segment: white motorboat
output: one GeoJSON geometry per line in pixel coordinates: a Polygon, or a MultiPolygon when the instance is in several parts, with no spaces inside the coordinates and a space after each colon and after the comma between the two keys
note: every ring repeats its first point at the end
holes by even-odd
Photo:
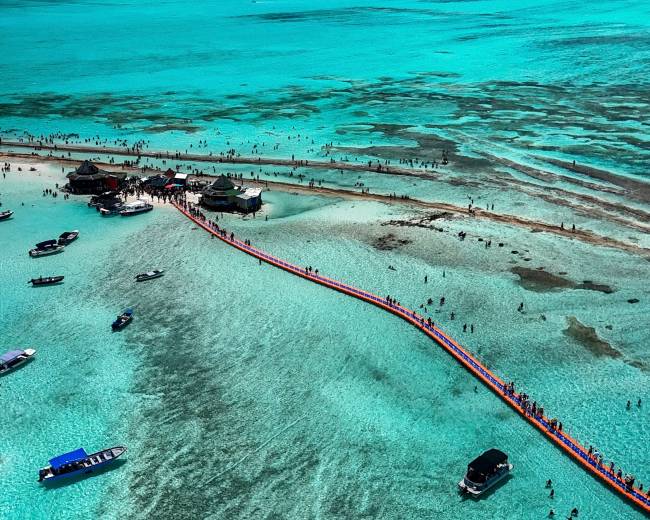
{"type": "Polygon", "coordinates": [[[499,450],[495,449],[489,449],[470,463],[465,476],[458,484],[461,491],[477,497],[508,476],[513,467],[508,461],[508,456],[499,450]]]}
{"type": "Polygon", "coordinates": [[[34,349],[27,349],[23,350],[16,350],[10,351],[0,356],[0,374],[4,374],[18,367],[32,358],[36,352],[34,349]]]}
{"type": "Polygon", "coordinates": [[[164,270],[160,270],[156,269],[158,270],[154,270],[144,273],[138,274],[135,278],[137,282],[139,282],[154,279],[160,277],[164,275],[164,270]]]}
{"type": "Polygon", "coordinates": [[[139,199],[135,201],[124,205],[119,212],[121,216],[130,216],[142,213],[149,211],[153,209],[153,205],[143,200],[139,199]]]}
{"type": "Polygon", "coordinates": [[[62,252],[66,246],[58,244],[57,240],[53,239],[36,244],[35,248],[34,248],[29,251],[29,255],[32,257],[36,257],[45,256],[62,252]]]}

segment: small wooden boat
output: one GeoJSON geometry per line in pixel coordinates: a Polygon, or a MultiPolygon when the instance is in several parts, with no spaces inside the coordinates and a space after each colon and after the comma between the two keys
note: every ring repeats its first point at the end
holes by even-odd
{"type": "Polygon", "coordinates": [[[503,479],[508,476],[513,467],[508,461],[508,456],[500,450],[493,448],[485,452],[470,463],[465,476],[458,484],[461,492],[470,494],[475,497],[479,496],[503,479]]]}
{"type": "Polygon", "coordinates": [[[123,311],[116,319],[111,326],[113,331],[121,330],[123,328],[132,321],[133,315],[133,309],[129,308],[123,311]]]}
{"type": "Polygon", "coordinates": [[[69,244],[78,238],[79,234],[79,230],[74,230],[72,231],[67,231],[61,234],[58,240],[58,244],[61,245],[65,246],[69,244]]]}
{"type": "Polygon", "coordinates": [[[29,255],[32,257],[36,257],[45,256],[62,252],[65,246],[58,244],[58,241],[53,239],[36,244],[35,248],[29,251],[29,255]]]}
{"type": "Polygon", "coordinates": [[[149,211],[153,209],[153,205],[143,200],[139,199],[131,203],[125,204],[119,212],[121,216],[130,216],[142,213],[149,211]]]}
{"type": "Polygon", "coordinates": [[[135,277],[136,281],[139,282],[154,279],[160,277],[164,275],[164,271],[162,270],[153,270],[148,272],[139,274],[135,277]]]}
{"type": "Polygon", "coordinates": [[[37,286],[52,285],[57,284],[63,281],[64,277],[62,274],[58,276],[54,276],[34,278],[29,281],[33,286],[37,286]]]}
{"type": "Polygon", "coordinates": [[[36,352],[34,349],[27,349],[23,350],[16,350],[10,351],[0,356],[0,374],[4,374],[18,367],[33,358],[36,352]]]}
{"type": "Polygon", "coordinates": [[[12,216],[14,212],[10,210],[6,210],[1,212],[0,213],[0,220],[8,220],[12,216]]]}
{"type": "Polygon", "coordinates": [[[81,448],[54,458],[49,460],[49,465],[39,471],[39,482],[47,483],[61,478],[90,473],[112,463],[124,453],[127,451],[127,447],[117,446],[88,455],[85,450],[81,448]]]}

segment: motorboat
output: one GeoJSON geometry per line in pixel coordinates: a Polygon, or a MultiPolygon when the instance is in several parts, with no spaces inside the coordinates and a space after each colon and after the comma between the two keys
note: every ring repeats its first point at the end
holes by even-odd
{"type": "Polygon", "coordinates": [[[102,216],[111,216],[119,214],[123,208],[124,204],[120,202],[111,205],[102,207],[98,209],[102,216]]]}
{"type": "Polygon", "coordinates": [[[160,270],[156,269],[158,270],[154,270],[144,273],[138,274],[135,278],[137,282],[139,282],[153,279],[158,278],[164,275],[164,270],[160,270]]]}
{"type": "Polygon", "coordinates": [[[0,356],[0,374],[4,374],[18,367],[33,358],[36,352],[34,349],[26,349],[24,350],[12,350],[0,356]]]}
{"type": "Polygon", "coordinates": [[[89,455],[82,447],[78,449],[61,455],[51,459],[48,466],[39,470],[39,482],[46,483],[66,477],[70,477],[78,475],[90,473],[112,463],[128,450],[122,446],[116,446],[89,455]]]}
{"type": "Polygon", "coordinates": [[[463,493],[468,493],[476,498],[509,475],[513,467],[508,461],[508,456],[500,450],[492,448],[488,450],[472,461],[468,466],[467,472],[463,479],[457,484],[463,493]]]}
{"type": "Polygon", "coordinates": [[[135,201],[124,205],[119,212],[121,216],[130,216],[142,213],[147,212],[153,209],[153,205],[143,200],[139,199],[135,201]]]}
{"type": "Polygon", "coordinates": [[[1,212],[0,213],[0,220],[8,220],[12,216],[14,212],[10,210],[6,210],[1,212]]]}
{"type": "Polygon", "coordinates": [[[66,231],[62,233],[59,237],[58,242],[59,245],[63,245],[64,246],[68,245],[72,242],[77,239],[79,235],[79,231],[78,230],[75,230],[71,231],[66,231]]]}
{"type": "Polygon", "coordinates": [[[132,321],[133,315],[133,311],[131,308],[127,308],[118,316],[111,326],[113,331],[121,330],[123,328],[132,321]]]}
{"type": "Polygon", "coordinates": [[[120,195],[119,191],[108,191],[98,195],[93,195],[90,199],[88,203],[88,207],[94,207],[99,208],[114,204],[117,202],[121,202],[120,195]]]}
{"type": "Polygon", "coordinates": [[[34,248],[29,251],[29,255],[32,257],[36,257],[45,256],[62,252],[65,246],[59,245],[57,240],[53,239],[52,240],[44,241],[36,244],[34,248]]]}
{"type": "Polygon", "coordinates": [[[57,284],[63,281],[64,277],[62,274],[57,276],[52,276],[35,278],[31,279],[28,283],[30,283],[34,286],[39,286],[52,285],[57,284]]]}

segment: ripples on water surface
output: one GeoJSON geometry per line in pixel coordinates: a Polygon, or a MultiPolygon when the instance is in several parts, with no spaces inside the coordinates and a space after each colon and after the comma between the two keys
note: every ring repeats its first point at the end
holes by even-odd
{"type": "Polygon", "coordinates": [[[11,2],[2,8],[3,54],[0,124],[3,131],[49,132],[58,130],[86,135],[145,137],[161,146],[178,147],[205,137],[220,151],[229,142],[258,138],[281,142],[283,154],[310,149],[312,138],[317,145],[333,141],[366,147],[370,140],[401,143],[399,131],[385,123],[408,124],[423,133],[461,144],[460,151],[506,146],[506,155],[530,150],[640,174],[647,159],[648,128],[643,116],[648,106],[647,71],[649,56],[648,6],[641,2],[523,2],[487,1],[465,2],[360,2],[335,0],[322,7],[307,2],[193,2],[191,7],[176,1],[145,5],[134,2],[11,2]],[[294,127],[304,139],[287,143],[284,135],[294,127]]]}

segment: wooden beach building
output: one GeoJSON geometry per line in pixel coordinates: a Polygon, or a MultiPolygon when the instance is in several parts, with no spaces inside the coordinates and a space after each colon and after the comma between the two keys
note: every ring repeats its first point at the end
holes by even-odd
{"type": "Polygon", "coordinates": [[[68,183],[67,187],[70,192],[76,194],[100,194],[104,192],[119,189],[126,177],[126,173],[117,173],[105,171],[100,169],[90,161],[84,160],[77,169],[67,175],[68,183]]]}

